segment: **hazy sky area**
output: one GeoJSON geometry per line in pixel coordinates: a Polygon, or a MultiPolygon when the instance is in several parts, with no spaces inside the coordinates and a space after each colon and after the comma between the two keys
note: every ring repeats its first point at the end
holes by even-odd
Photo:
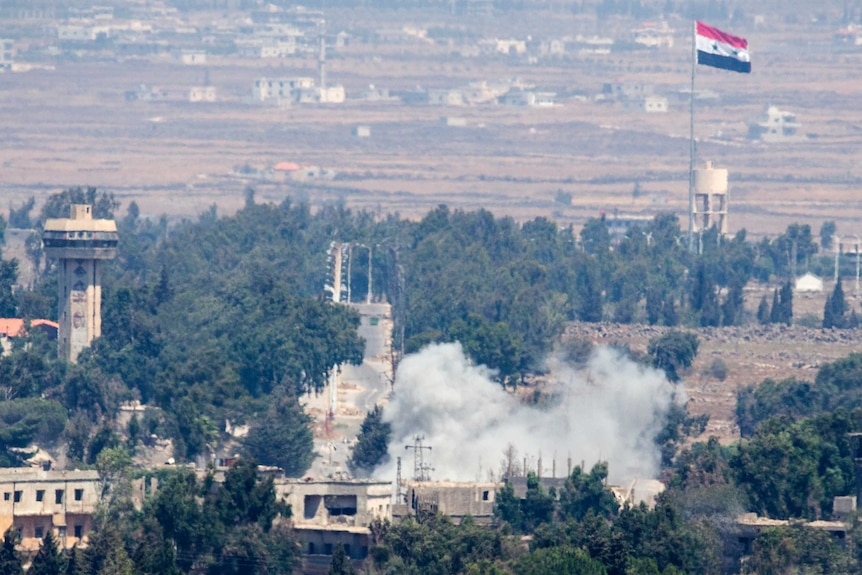
{"type": "Polygon", "coordinates": [[[556,393],[540,408],[527,405],[492,380],[486,367],[472,365],[464,355],[459,344],[430,345],[399,363],[395,385],[396,393],[384,411],[384,419],[391,422],[393,431],[388,462],[375,471],[375,476],[387,480],[395,476],[395,458],[401,456],[404,477],[412,477],[413,453],[405,449],[418,434],[432,450],[425,455],[425,462],[433,467],[431,478],[435,480],[486,481],[490,470],[498,477],[505,450],[510,443],[518,449],[520,466],[525,455],[529,466],[534,472],[538,456],[542,457],[543,476],[550,476],[555,458],[557,477],[565,476],[568,457],[576,465],[584,462],[588,470],[599,460],[609,461],[609,481],[620,486],[638,478],[653,478],[659,468],[660,453],[653,439],[661,427],[664,415],[673,401],[684,401],[684,392],[667,381],[662,372],[640,366],[610,348],[598,348],[582,371],[556,361],[549,362],[556,393]]]}

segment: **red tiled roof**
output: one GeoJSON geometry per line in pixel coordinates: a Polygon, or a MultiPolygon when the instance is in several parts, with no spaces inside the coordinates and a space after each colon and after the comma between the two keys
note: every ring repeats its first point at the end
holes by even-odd
{"type": "MultiPolygon", "coordinates": [[[[25,323],[24,319],[18,318],[0,318],[0,335],[7,337],[19,337],[24,335],[24,327],[25,323]]],[[[31,327],[46,326],[51,327],[55,329],[59,329],[59,324],[50,320],[42,319],[31,320],[31,327]]]]}

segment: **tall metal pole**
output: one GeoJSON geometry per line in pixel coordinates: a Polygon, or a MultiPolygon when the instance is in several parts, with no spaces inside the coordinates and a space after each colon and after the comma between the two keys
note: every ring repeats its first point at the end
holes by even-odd
{"type": "Polygon", "coordinates": [[[840,236],[835,235],[834,239],[835,243],[835,251],[834,274],[834,281],[837,285],[839,274],[839,259],[841,247],[841,243],[840,236]]]}
{"type": "Polygon", "coordinates": [[[690,102],[690,152],[689,175],[689,202],[688,235],[689,251],[694,253],[694,167],[695,151],[694,128],[694,108],[695,86],[695,74],[697,54],[696,41],[696,20],[693,20],[692,31],[692,50],[691,73],[690,102]]]}
{"type": "Polygon", "coordinates": [[[372,247],[368,245],[368,288],[367,299],[366,303],[369,304],[372,302],[372,262],[373,256],[372,247]]]}
{"type": "Polygon", "coordinates": [[[352,256],[353,244],[349,242],[348,247],[347,270],[347,303],[350,304],[352,300],[351,297],[351,282],[352,274],[351,270],[352,260],[352,256]]]}

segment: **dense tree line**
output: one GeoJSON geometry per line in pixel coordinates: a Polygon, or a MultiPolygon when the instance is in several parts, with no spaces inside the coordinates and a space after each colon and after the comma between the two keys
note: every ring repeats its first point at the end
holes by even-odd
{"type": "MultiPolygon", "coordinates": [[[[138,424],[130,448],[154,434],[173,438],[178,457],[190,459],[205,454],[224,437],[223,422],[258,422],[278,410],[297,425],[307,424],[295,400],[300,394],[320,389],[332,364],[360,361],[363,343],[356,335],[358,316],[345,307],[327,304],[322,290],[327,281],[326,253],[333,240],[354,244],[350,281],[354,300],[367,298],[371,266],[372,300],[392,301],[396,323],[396,351],[412,352],[431,341],[460,341],[471,358],[494,369],[501,384],[514,385],[538,370],[567,322],[609,320],[679,326],[735,325],[751,320],[742,309],[742,288],[751,278],[784,280],[768,316],[784,323],[792,322],[792,291],[786,274],[817,259],[810,227],[794,224],[777,239],[751,244],[743,230],[729,241],[712,228],[698,237],[698,253],[689,253],[676,216],[662,215],[613,239],[606,217],[589,219],[578,234],[541,217],[521,224],[485,211],[465,212],[440,206],[415,223],[391,216],[381,219],[334,204],[314,211],[304,203],[259,204],[247,189],[245,206],[231,217],[220,217],[214,207],[196,218],[174,224],[142,217],[136,204],[127,205],[123,216],[112,194],[77,187],[52,196],[35,216],[31,201],[13,210],[16,225],[33,224],[36,240],[45,218],[67,216],[70,203],[92,203],[95,217],[115,217],[120,231],[119,257],[106,267],[103,296],[103,334],[75,367],[64,364],[46,341],[20,346],[0,362],[5,397],[16,401],[38,397],[64,406],[69,424],[62,437],[49,433],[43,440],[66,440],[73,461],[93,463],[101,449],[119,444],[128,431],[115,429],[111,423],[121,401],[138,398],[152,408],[138,424]]],[[[18,272],[15,261],[0,266],[0,310],[5,316],[52,317],[56,312],[56,265],[44,259],[39,241],[28,242],[28,253],[40,272],[32,290],[11,290],[18,272]]],[[[246,452],[272,464],[279,459],[262,447],[277,437],[291,446],[297,474],[312,458],[308,433],[294,433],[292,423],[277,430],[252,426],[246,452]]],[[[674,365],[655,357],[653,362],[675,378],[674,365]]],[[[26,444],[33,436],[32,430],[13,439],[26,444]]]]}
{"type": "MultiPolygon", "coordinates": [[[[372,299],[392,300],[408,352],[429,341],[460,340],[473,359],[497,369],[501,384],[515,384],[536,369],[567,321],[638,321],[675,326],[730,325],[752,320],[741,311],[741,289],[750,279],[767,277],[789,287],[787,274],[817,257],[808,226],[794,226],[774,241],[751,244],[742,232],[729,241],[710,229],[698,238],[698,253],[689,253],[675,217],[663,215],[615,241],[604,218],[589,220],[579,235],[541,218],[521,224],[483,211],[468,213],[440,207],[418,222],[353,213],[336,205],[313,211],[303,203],[257,204],[249,191],[245,207],[231,217],[219,217],[214,209],[174,226],[142,218],[134,204],[120,220],[121,254],[106,273],[103,335],[75,366],[58,360],[54,346],[36,336],[0,360],[4,398],[0,405],[0,459],[12,465],[31,441],[66,440],[71,460],[98,467],[111,488],[88,550],[58,555],[48,539],[34,564],[38,574],[64,567],[66,573],[288,573],[296,564],[296,544],[285,522],[290,511],[275,499],[271,481],[259,476],[249,461],[234,467],[221,483],[180,472],[160,476],[159,489],[139,513],[123,502],[129,452],[153,434],[173,437],[179,458],[203,454],[223,437],[222,420],[251,423],[245,453],[302,474],[313,456],[308,418],[296,401],[299,394],[320,388],[331,364],[361,359],[357,314],[324,302],[327,247],[334,240],[372,246],[371,261],[354,261],[351,279],[357,299],[366,296],[368,264],[374,269],[372,299]],[[153,408],[122,431],[113,424],[120,400],[139,398],[153,408]]],[[[672,414],[657,441],[672,446],[665,458],[668,488],[653,507],[620,505],[606,488],[607,467],[573,471],[559,492],[544,489],[537,477],[529,477],[524,499],[506,485],[497,495],[497,525],[491,528],[424,514],[400,524],[374,525],[371,573],[603,574],[712,573],[741,568],[733,518],[745,509],[775,518],[829,518],[833,496],[851,494],[855,480],[849,433],[859,430],[860,412],[855,411],[860,359],[856,355],[823,367],[814,382],[768,382],[740,393],[739,423],[746,439],[729,447],[712,440],[678,451],[686,431],[701,425],[681,410],[672,414]],[[520,534],[532,535],[528,545],[521,544],[520,534]]],[[[775,528],[757,538],[744,569],[765,573],[799,569],[825,572],[855,569],[858,561],[818,531],[801,528],[775,528]]],[[[697,352],[697,337],[679,329],[655,340],[642,360],[664,370],[670,379],[682,377],[697,352]]],[[[23,314],[56,308],[55,266],[45,261],[32,292],[4,292],[0,273],[0,297],[23,314]]],[[[371,468],[385,450],[389,433],[377,408],[368,415],[352,464],[356,471],[371,468]]],[[[50,200],[34,224],[62,213],[72,201],[91,201],[106,218],[119,208],[111,196],[91,190],[70,190],[50,200]]],[[[792,322],[792,296],[776,291],[776,321],[792,322]]],[[[0,551],[2,573],[17,560],[11,531],[0,551]]],[[[350,572],[349,562],[333,560],[333,573],[350,572]]]]}

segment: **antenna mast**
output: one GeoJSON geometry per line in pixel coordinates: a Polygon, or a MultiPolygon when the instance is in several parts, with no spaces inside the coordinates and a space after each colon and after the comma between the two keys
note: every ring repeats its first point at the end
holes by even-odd
{"type": "Polygon", "coordinates": [[[414,443],[411,445],[406,445],[404,449],[408,450],[412,449],[414,454],[414,481],[419,482],[425,482],[430,481],[430,473],[434,468],[424,462],[424,450],[432,451],[432,446],[423,445],[424,437],[418,435],[414,437],[414,443]]]}

